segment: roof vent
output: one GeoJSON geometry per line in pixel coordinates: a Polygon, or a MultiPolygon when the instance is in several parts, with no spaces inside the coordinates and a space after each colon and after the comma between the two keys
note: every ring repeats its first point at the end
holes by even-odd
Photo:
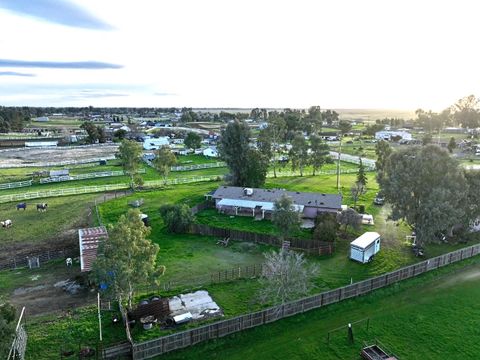
{"type": "Polygon", "coordinates": [[[253,188],[244,188],[243,191],[244,191],[244,195],[251,196],[253,195],[253,188]]]}

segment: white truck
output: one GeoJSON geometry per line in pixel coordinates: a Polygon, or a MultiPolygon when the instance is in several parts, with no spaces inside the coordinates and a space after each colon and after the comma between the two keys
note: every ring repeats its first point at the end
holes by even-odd
{"type": "Polygon", "coordinates": [[[356,239],[351,242],[350,253],[350,259],[364,263],[372,261],[375,254],[379,252],[381,239],[380,235],[376,232],[366,232],[356,239]]]}

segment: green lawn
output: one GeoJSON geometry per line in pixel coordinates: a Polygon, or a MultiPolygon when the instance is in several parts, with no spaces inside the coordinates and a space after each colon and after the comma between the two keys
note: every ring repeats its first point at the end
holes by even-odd
{"type": "Polygon", "coordinates": [[[367,295],[315,310],[300,315],[195,346],[169,354],[162,355],[159,359],[303,359],[360,359],[359,354],[364,342],[372,342],[377,338],[401,359],[476,359],[480,351],[480,345],[477,340],[479,335],[480,310],[477,305],[480,294],[480,258],[476,257],[459,264],[452,265],[434,272],[379,290],[367,295]],[[347,340],[346,324],[369,318],[370,326],[367,332],[366,321],[353,325],[355,342],[350,345],[347,340]],[[332,333],[328,345],[327,340],[328,332],[339,327],[344,327],[340,330],[332,333]],[[476,265],[462,269],[468,263],[476,265]]]}

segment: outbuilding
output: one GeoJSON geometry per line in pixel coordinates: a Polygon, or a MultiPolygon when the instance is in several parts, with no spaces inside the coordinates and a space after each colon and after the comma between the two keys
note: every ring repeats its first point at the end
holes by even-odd
{"type": "Polygon", "coordinates": [[[379,252],[381,239],[380,235],[376,232],[366,232],[356,239],[351,242],[350,255],[350,259],[364,263],[372,261],[375,254],[379,252]]]}

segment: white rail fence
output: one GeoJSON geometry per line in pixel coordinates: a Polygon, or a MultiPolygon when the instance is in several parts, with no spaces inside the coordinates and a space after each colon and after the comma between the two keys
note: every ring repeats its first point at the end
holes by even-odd
{"type": "MultiPolygon", "coordinates": [[[[75,175],[69,175],[54,177],[44,178],[40,179],[40,183],[42,184],[56,182],[72,181],[97,178],[121,176],[125,175],[125,172],[120,170],[121,171],[111,171],[97,172],[87,173],[75,175]]],[[[147,171],[143,168],[138,170],[138,173],[144,173],[147,171]]]]}
{"type": "MultiPolygon", "coordinates": [[[[372,171],[375,170],[375,160],[367,158],[342,153],[341,155],[340,153],[340,160],[346,162],[357,164],[360,164],[360,158],[362,162],[365,167],[372,171]]],[[[339,154],[338,152],[330,151],[330,154],[335,160],[338,159],[339,154]]]]}
{"type": "Polygon", "coordinates": [[[27,181],[22,181],[18,182],[6,183],[0,184],[0,190],[12,189],[14,188],[27,187],[32,185],[33,180],[29,180],[27,181]]]}
{"type": "Polygon", "coordinates": [[[74,165],[90,163],[95,162],[100,162],[100,160],[111,160],[115,159],[115,155],[111,155],[98,158],[93,158],[78,160],[69,160],[57,162],[39,162],[33,163],[11,164],[0,164],[0,168],[18,168],[41,167],[57,167],[69,165],[74,165]]]}
{"type": "Polygon", "coordinates": [[[185,165],[173,166],[170,168],[172,172],[177,171],[189,171],[202,169],[213,168],[218,168],[225,167],[227,163],[223,162],[216,162],[214,163],[207,163],[199,164],[185,165]]]}

